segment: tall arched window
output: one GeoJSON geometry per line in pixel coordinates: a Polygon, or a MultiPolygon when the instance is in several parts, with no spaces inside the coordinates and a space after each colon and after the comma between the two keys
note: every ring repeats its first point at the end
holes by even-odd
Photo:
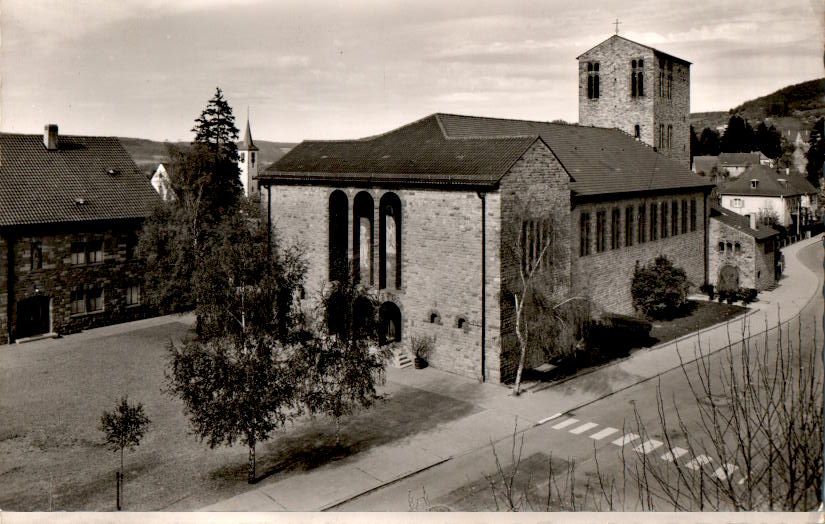
{"type": "Polygon", "coordinates": [[[374,216],[374,201],[370,194],[362,191],[355,196],[353,210],[353,253],[355,277],[359,281],[369,285],[373,284],[373,244],[374,234],[373,230],[374,216]]]}
{"type": "Polygon", "coordinates": [[[382,196],[379,205],[380,212],[379,227],[379,288],[384,288],[392,286],[399,290],[401,286],[401,205],[399,197],[395,193],[389,192],[382,196]]]}
{"type": "Polygon", "coordinates": [[[348,228],[348,199],[345,193],[340,190],[336,190],[329,196],[329,277],[330,281],[345,279],[348,266],[347,246],[348,240],[347,234],[348,228]]]}

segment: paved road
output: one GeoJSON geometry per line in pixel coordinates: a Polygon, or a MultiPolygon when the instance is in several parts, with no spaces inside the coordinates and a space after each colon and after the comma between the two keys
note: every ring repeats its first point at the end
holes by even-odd
{"type": "MultiPolygon", "coordinates": [[[[640,510],[639,499],[628,495],[624,504],[619,503],[622,480],[622,454],[632,459],[639,451],[645,458],[662,464],[664,473],[676,471],[668,464],[688,462],[712,475],[730,475],[734,483],[741,479],[741,472],[731,471],[727,467],[684,452],[685,437],[701,437],[703,433],[690,384],[698,384],[698,369],[689,365],[687,376],[681,368],[659,374],[657,379],[643,382],[523,432],[524,479],[532,473],[534,479],[546,477],[546,460],[551,456],[576,464],[580,501],[585,477],[598,469],[605,477],[617,479],[615,509],[640,510]],[[667,436],[661,431],[660,409],[668,421],[667,436]],[[677,405],[685,427],[681,429],[676,422],[677,405]],[[664,400],[660,407],[657,403],[657,390],[660,386],[664,400]],[[649,431],[647,435],[637,436],[639,423],[649,431]]],[[[485,475],[496,475],[491,449],[479,449],[455,458],[451,461],[344,503],[333,509],[345,511],[405,511],[443,505],[459,510],[496,510],[485,475]]],[[[808,283],[819,287],[814,297],[801,311],[804,329],[803,340],[817,330],[818,349],[822,348],[823,274],[823,246],[818,242],[800,251],[799,259],[818,276],[818,281],[808,283]]],[[[505,465],[511,463],[512,440],[506,439],[497,444],[499,456],[505,465]]],[[[714,354],[710,361],[713,367],[722,367],[725,351],[714,354]]],[[[764,347],[764,336],[757,336],[750,343],[756,347],[764,347]]],[[[768,337],[768,348],[775,347],[776,329],[768,337]]],[[[562,471],[558,481],[562,490],[567,485],[562,471]]],[[[628,480],[625,488],[632,493],[635,482],[628,480]]],[[[540,490],[546,490],[547,480],[537,481],[540,490]]],[[[789,333],[796,339],[796,324],[789,333]]],[[[662,503],[657,509],[673,510],[662,503]]],[[[608,509],[601,499],[602,507],[589,509],[608,509]]]]}

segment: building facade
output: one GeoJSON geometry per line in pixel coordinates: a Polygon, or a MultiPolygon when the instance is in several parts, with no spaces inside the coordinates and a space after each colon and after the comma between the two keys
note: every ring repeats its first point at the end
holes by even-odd
{"type": "Polygon", "coordinates": [[[87,328],[142,318],[151,313],[142,302],[142,263],[134,257],[138,234],[143,220],[161,199],[116,138],[58,135],[57,126],[49,125],[43,135],[0,134],[2,161],[0,167],[0,331],[4,342],[44,335],[68,334],[87,328]]]}
{"type": "Polygon", "coordinates": [[[616,128],[655,148],[664,155],[690,169],[690,62],[662,52],[651,47],[614,35],[578,57],[579,87],[579,123],[583,125],[616,128]]]}
{"type": "Polygon", "coordinates": [[[759,223],[753,214],[750,219],[717,206],[712,206],[710,214],[709,241],[709,282],[719,289],[728,289],[748,288],[761,291],[772,286],[776,281],[777,243],[778,232],[768,226],[759,223]]]}

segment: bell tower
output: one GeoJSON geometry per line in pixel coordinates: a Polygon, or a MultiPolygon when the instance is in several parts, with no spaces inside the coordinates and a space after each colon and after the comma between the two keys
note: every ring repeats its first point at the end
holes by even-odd
{"type": "Polygon", "coordinates": [[[244,195],[247,197],[258,192],[258,183],[257,179],[259,159],[258,156],[259,148],[253,143],[248,114],[247,119],[246,127],[243,139],[238,145],[239,165],[240,176],[243,187],[244,195]]]}

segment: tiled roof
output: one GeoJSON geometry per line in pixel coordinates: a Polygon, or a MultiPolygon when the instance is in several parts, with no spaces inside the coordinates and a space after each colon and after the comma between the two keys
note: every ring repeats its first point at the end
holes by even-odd
{"type": "Polygon", "coordinates": [[[750,227],[750,222],[748,218],[727,209],[721,207],[716,204],[712,204],[710,211],[710,218],[725,224],[759,240],[767,239],[780,233],[767,225],[761,225],[755,230],[750,227]]]}
{"type": "Polygon", "coordinates": [[[760,152],[751,152],[749,153],[720,153],[719,158],[720,165],[727,166],[754,166],[760,164],[760,152]]]}
{"type": "Polygon", "coordinates": [[[756,165],[747,169],[735,179],[728,182],[721,187],[719,191],[720,195],[781,197],[793,196],[803,194],[800,190],[788,181],[788,176],[777,174],[776,170],[768,166],[756,165]],[[756,187],[751,186],[753,179],[757,181],[756,187]],[[780,182],[780,179],[786,179],[785,183],[780,182]]]}
{"type": "Polygon", "coordinates": [[[150,182],[139,170],[117,138],[84,136],[58,136],[58,150],[46,150],[42,135],[29,135],[0,133],[0,226],[138,218],[145,218],[159,199],[150,182]]]}
{"type": "Polygon", "coordinates": [[[266,171],[260,178],[283,180],[291,179],[320,182],[381,181],[406,184],[427,183],[461,183],[473,185],[495,185],[514,162],[537,140],[542,140],[562,163],[572,179],[571,186],[577,195],[587,195],[680,189],[704,189],[713,185],[682,166],[618,130],[541,122],[435,114],[384,134],[359,140],[321,142],[307,141],[301,143],[266,171]]]}
{"type": "Polygon", "coordinates": [[[647,45],[639,43],[621,36],[617,35],[612,35],[612,36],[598,44],[589,49],[576,58],[578,59],[585,55],[594,49],[613,39],[619,39],[624,40],[631,43],[651,50],[655,53],[661,55],[667,56],[673,60],[689,65],[691,64],[691,62],[647,45]]]}
{"type": "MultiPolygon", "coordinates": [[[[814,194],[818,192],[816,188],[804,177],[800,175],[796,174],[789,174],[784,177],[789,181],[789,183],[801,193],[804,194],[814,194]]],[[[781,174],[779,177],[782,178],[781,174]]]]}
{"type": "Polygon", "coordinates": [[[719,156],[695,156],[693,159],[694,172],[698,174],[702,174],[709,175],[714,167],[719,167],[719,156]]]}

